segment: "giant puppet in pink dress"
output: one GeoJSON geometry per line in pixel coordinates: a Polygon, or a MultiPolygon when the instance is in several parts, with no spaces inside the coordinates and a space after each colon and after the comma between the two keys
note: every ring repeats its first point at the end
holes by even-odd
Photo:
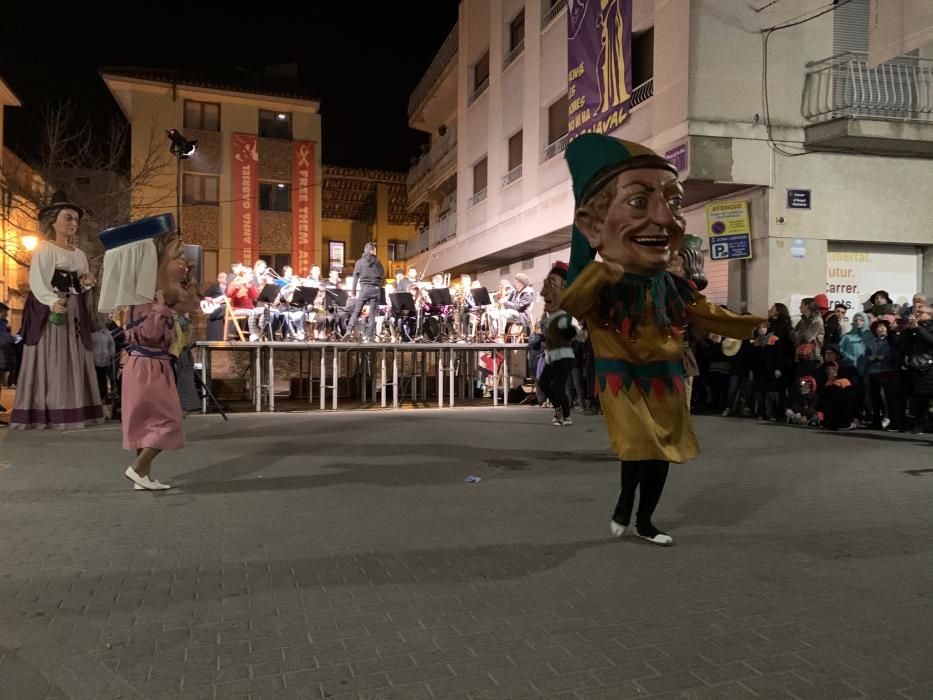
{"type": "Polygon", "coordinates": [[[184,246],[170,213],[106,230],[99,235],[106,250],[99,310],[106,313],[128,306],[125,328],[128,344],[121,385],[123,441],[124,449],[136,450],[137,460],[125,470],[125,476],[133,482],[136,490],[163,490],[170,487],[151,478],[152,461],[163,451],[185,447],[182,410],[179,402],[170,352],[175,336],[173,309],[187,300],[188,272],[184,246]]]}

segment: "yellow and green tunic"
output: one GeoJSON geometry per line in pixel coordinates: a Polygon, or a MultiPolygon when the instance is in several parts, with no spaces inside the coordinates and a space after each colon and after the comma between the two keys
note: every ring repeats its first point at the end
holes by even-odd
{"type": "Polygon", "coordinates": [[[562,295],[560,306],[576,318],[586,321],[595,358],[597,390],[613,448],[623,461],[658,460],[681,463],[697,456],[698,447],[684,394],[683,337],[687,326],[733,338],[751,338],[755,327],[763,320],[755,316],[739,316],[708,302],[690,282],[665,272],[654,276],[644,276],[627,273],[619,280],[603,263],[592,262],[562,295]]]}

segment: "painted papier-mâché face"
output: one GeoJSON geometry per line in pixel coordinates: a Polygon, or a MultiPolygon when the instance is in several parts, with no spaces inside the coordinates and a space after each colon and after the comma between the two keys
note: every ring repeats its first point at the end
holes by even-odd
{"type": "Polygon", "coordinates": [[[168,239],[158,262],[156,289],[162,291],[166,304],[173,306],[182,301],[188,292],[188,267],[185,257],[185,247],[179,233],[166,234],[168,239]]]}
{"type": "Polygon", "coordinates": [[[628,272],[644,275],[654,275],[666,270],[674,252],[680,249],[685,233],[686,223],[682,212],[683,189],[674,173],[664,169],[642,168],[623,172],[616,177],[617,190],[604,219],[600,220],[585,203],[577,210],[575,222],[592,247],[596,249],[603,260],[620,265],[628,272]]]}

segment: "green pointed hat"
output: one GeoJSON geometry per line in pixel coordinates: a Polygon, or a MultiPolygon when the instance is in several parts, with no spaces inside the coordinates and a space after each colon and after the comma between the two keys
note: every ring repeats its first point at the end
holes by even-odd
{"type": "MultiPolygon", "coordinates": [[[[594,133],[588,133],[575,138],[566,149],[565,158],[571,175],[576,208],[602,189],[609,180],[623,171],[640,168],[654,168],[665,169],[677,174],[677,168],[653,151],[642,145],[594,133]]],[[[595,258],[596,250],[590,247],[584,235],[574,226],[572,232],[571,253],[568,277],[568,284],[595,258]]]]}

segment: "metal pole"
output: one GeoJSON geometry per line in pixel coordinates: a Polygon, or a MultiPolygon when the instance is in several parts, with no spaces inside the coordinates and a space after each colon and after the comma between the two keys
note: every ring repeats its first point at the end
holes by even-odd
{"type": "Polygon", "coordinates": [[[436,365],[437,369],[438,395],[438,408],[443,408],[444,404],[444,374],[443,357],[444,351],[442,347],[438,348],[436,365]]]}
{"type": "Polygon", "coordinates": [[[321,347],[320,364],[319,380],[320,396],[320,410],[325,410],[326,396],[326,365],[325,361],[326,351],[326,346],[321,347]]]}
{"type": "Polygon", "coordinates": [[[510,389],[511,381],[510,383],[509,364],[508,360],[509,356],[509,352],[507,348],[503,353],[504,357],[504,368],[503,372],[504,390],[503,398],[504,406],[508,407],[508,396],[510,389]]]}
{"type": "Polygon", "coordinates": [[[399,395],[398,372],[398,350],[393,347],[393,407],[398,409],[399,403],[399,395]]]}
{"type": "Polygon", "coordinates": [[[383,346],[381,356],[381,371],[380,375],[381,397],[381,406],[384,410],[386,406],[386,350],[383,346]]]}
{"type": "MultiPolygon", "coordinates": [[[[202,354],[201,358],[202,364],[201,373],[202,385],[208,391],[210,388],[208,382],[208,374],[207,370],[208,366],[208,359],[210,355],[210,348],[205,346],[206,347],[202,347],[202,354]]],[[[202,414],[207,414],[207,391],[205,392],[202,398],[202,414]]]]}
{"type": "Polygon", "coordinates": [[[270,412],[274,412],[275,405],[274,392],[274,350],[272,345],[268,346],[269,362],[268,369],[269,373],[268,398],[269,408],[270,412]]]}
{"type": "Polygon", "coordinates": [[[257,345],[254,349],[255,354],[254,367],[254,386],[255,408],[255,412],[261,412],[261,347],[257,345]]]}
{"type": "Polygon", "coordinates": [[[455,398],[454,400],[455,366],[455,349],[450,347],[448,359],[449,361],[448,367],[449,389],[449,406],[454,407],[455,398]]]}
{"type": "Polygon", "coordinates": [[[332,403],[332,410],[337,411],[339,378],[339,369],[338,360],[339,352],[337,347],[335,345],[334,350],[333,364],[332,371],[333,376],[332,403]]]}
{"type": "Polygon", "coordinates": [[[495,346],[492,351],[493,369],[493,401],[494,407],[498,407],[498,388],[499,384],[498,365],[498,355],[495,346]]]}

